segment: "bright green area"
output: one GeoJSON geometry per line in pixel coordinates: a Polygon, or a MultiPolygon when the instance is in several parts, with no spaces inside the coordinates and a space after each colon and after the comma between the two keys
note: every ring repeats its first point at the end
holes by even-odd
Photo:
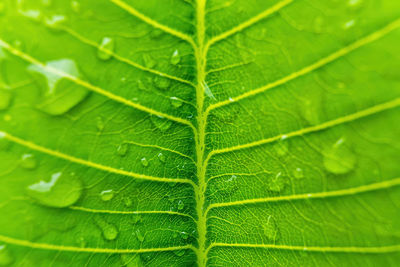
{"type": "Polygon", "coordinates": [[[394,0],[107,0],[0,0],[0,266],[350,266],[397,266],[400,261],[400,66],[400,2],[394,0]]]}

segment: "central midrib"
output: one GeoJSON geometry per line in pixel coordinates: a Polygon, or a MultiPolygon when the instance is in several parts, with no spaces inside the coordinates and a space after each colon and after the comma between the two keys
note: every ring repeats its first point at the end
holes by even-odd
{"type": "Polygon", "coordinates": [[[198,186],[195,190],[196,207],[198,220],[197,225],[198,240],[197,261],[199,267],[206,265],[207,258],[206,245],[206,216],[204,212],[205,210],[205,191],[206,183],[205,176],[206,168],[204,159],[205,149],[205,139],[206,115],[204,111],[204,88],[205,78],[206,58],[204,41],[205,39],[205,0],[197,0],[196,11],[196,20],[197,42],[195,50],[197,77],[196,91],[197,109],[197,122],[196,143],[195,141],[196,148],[197,168],[198,186]]]}

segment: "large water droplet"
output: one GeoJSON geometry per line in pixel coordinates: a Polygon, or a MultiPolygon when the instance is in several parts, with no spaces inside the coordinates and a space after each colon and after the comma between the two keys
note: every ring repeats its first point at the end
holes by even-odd
{"type": "Polygon", "coordinates": [[[268,239],[272,241],[276,241],[278,236],[278,229],[274,220],[271,215],[269,215],[266,221],[263,225],[263,230],[264,234],[268,239]]]}
{"type": "Polygon", "coordinates": [[[341,137],[333,146],[328,148],[324,152],[323,162],[326,169],[328,171],[335,174],[342,174],[346,173],[350,171],[355,167],[356,161],[356,157],[352,151],[345,145],[345,140],[341,137]]]}
{"type": "Polygon", "coordinates": [[[143,242],[145,238],[143,234],[139,228],[138,227],[135,231],[136,236],[139,241],[142,242],[143,242]]]}
{"type": "Polygon", "coordinates": [[[128,148],[128,144],[124,143],[122,144],[120,144],[117,148],[117,155],[118,155],[122,157],[126,155],[129,147],[128,148]]]}
{"type": "Polygon", "coordinates": [[[37,108],[51,115],[59,115],[63,114],[71,109],[83,100],[88,94],[88,90],[85,88],[59,75],[54,73],[54,70],[65,73],[67,75],[79,78],[81,77],[80,73],[74,61],[69,59],[62,59],[53,61],[47,62],[45,67],[34,65],[29,65],[28,70],[38,78],[40,82],[45,84],[44,96],[41,102],[37,106],[37,108]]]}
{"type": "Polygon", "coordinates": [[[11,254],[6,245],[0,245],[0,266],[7,266],[11,264],[14,260],[13,256],[11,254]]]}
{"type": "Polygon", "coordinates": [[[170,97],[170,101],[171,105],[175,108],[177,108],[181,107],[183,103],[182,100],[176,97],[170,97]]]}
{"type": "Polygon", "coordinates": [[[158,88],[163,90],[167,90],[169,87],[171,83],[170,79],[167,78],[163,76],[159,75],[153,79],[154,85],[158,88]]]}
{"type": "Polygon", "coordinates": [[[107,201],[111,200],[114,196],[114,191],[111,189],[107,190],[105,190],[100,193],[100,196],[103,201],[107,201]]]}
{"type": "Polygon", "coordinates": [[[178,50],[175,50],[171,56],[170,62],[172,65],[176,65],[180,62],[181,58],[178,50]]]}
{"type": "Polygon", "coordinates": [[[0,89],[0,111],[7,109],[10,106],[12,98],[12,93],[9,91],[0,89]]]}
{"type": "Polygon", "coordinates": [[[280,172],[269,182],[268,189],[271,191],[275,192],[279,192],[283,190],[286,185],[286,180],[284,176],[283,176],[281,172],[280,172]]]}
{"type": "Polygon", "coordinates": [[[154,68],[157,62],[153,59],[153,57],[148,54],[144,54],[143,56],[143,60],[145,67],[150,68],[154,68]]]}
{"type": "Polygon", "coordinates": [[[115,40],[109,37],[104,37],[101,41],[99,46],[97,54],[100,59],[103,60],[107,60],[111,58],[112,56],[112,52],[114,51],[115,47],[115,40]]]}
{"type": "Polygon", "coordinates": [[[277,141],[273,146],[274,149],[279,156],[284,156],[288,152],[289,146],[288,142],[284,139],[288,138],[286,136],[282,136],[281,140],[277,141]]]}
{"type": "Polygon", "coordinates": [[[28,187],[27,193],[40,204],[52,207],[67,207],[75,203],[80,197],[82,193],[82,183],[75,175],[59,172],[52,175],[50,181],[44,181],[42,180],[29,186],[28,187]]]}
{"type": "Polygon", "coordinates": [[[37,166],[37,161],[34,155],[30,154],[24,154],[21,159],[20,166],[26,169],[35,169],[37,166]]]}
{"type": "Polygon", "coordinates": [[[149,164],[148,160],[144,157],[141,159],[141,162],[142,166],[147,167],[149,164]]]}
{"type": "Polygon", "coordinates": [[[155,116],[157,115],[152,115],[151,118],[152,123],[159,129],[164,132],[164,131],[168,130],[171,126],[172,125],[172,121],[164,118],[165,117],[155,116]]]}
{"type": "Polygon", "coordinates": [[[105,221],[102,217],[98,216],[96,216],[95,219],[95,221],[99,228],[101,229],[103,236],[106,240],[115,240],[117,237],[119,233],[118,229],[112,224],[105,221]]]}

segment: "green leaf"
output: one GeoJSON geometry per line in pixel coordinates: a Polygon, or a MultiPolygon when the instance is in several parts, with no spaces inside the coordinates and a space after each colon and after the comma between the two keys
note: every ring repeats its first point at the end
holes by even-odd
{"type": "Polygon", "coordinates": [[[400,2],[395,0],[171,0],[167,1],[153,0],[0,0],[0,266],[330,266],[396,266],[400,260],[400,124],[400,28],[400,2]]]}

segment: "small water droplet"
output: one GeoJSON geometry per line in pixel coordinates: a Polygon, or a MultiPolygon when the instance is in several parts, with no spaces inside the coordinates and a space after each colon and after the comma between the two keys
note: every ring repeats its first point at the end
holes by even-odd
{"type": "Polygon", "coordinates": [[[136,236],[139,241],[142,242],[143,242],[145,238],[143,234],[138,227],[135,231],[136,236]]]}
{"type": "Polygon", "coordinates": [[[143,56],[143,60],[145,67],[149,68],[153,68],[155,67],[157,63],[153,58],[153,57],[148,54],[144,54],[143,56]]]}
{"type": "Polygon", "coordinates": [[[293,174],[295,178],[300,179],[304,177],[304,174],[302,169],[301,168],[297,168],[293,170],[293,174]]]}
{"type": "Polygon", "coordinates": [[[9,140],[6,139],[6,133],[1,131],[0,132],[0,150],[7,150],[9,148],[10,144],[11,144],[9,140]]]}
{"type": "Polygon", "coordinates": [[[96,118],[96,126],[99,131],[102,131],[104,128],[104,123],[103,118],[99,116],[99,117],[96,118]]]}
{"type": "Polygon", "coordinates": [[[159,160],[163,163],[167,162],[166,161],[166,156],[161,152],[157,155],[159,160]]]}
{"type": "Polygon", "coordinates": [[[230,97],[227,99],[231,102],[232,102],[236,101],[231,97],[230,97]]]}
{"type": "Polygon", "coordinates": [[[347,30],[348,29],[354,26],[355,24],[355,20],[353,19],[351,20],[350,20],[346,22],[342,25],[342,28],[347,30]]]}
{"type": "Polygon", "coordinates": [[[328,148],[324,152],[323,162],[326,169],[328,171],[335,174],[344,174],[350,171],[355,167],[356,161],[356,157],[352,151],[345,145],[345,140],[341,137],[333,146],[328,148]]]}
{"type": "Polygon", "coordinates": [[[118,229],[112,224],[106,221],[102,218],[103,217],[98,216],[94,217],[96,223],[101,230],[104,238],[107,240],[115,240],[117,237],[119,233],[118,229]]]}
{"type": "Polygon", "coordinates": [[[53,174],[48,182],[42,180],[29,186],[28,187],[27,194],[37,201],[39,203],[46,206],[62,208],[63,207],[67,207],[75,203],[80,197],[82,193],[82,182],[75,176],[59,172],[53,174]]]}
{"type": "Polygon", "coordinates": [[[97,55],[101,60],[109,60],[112,56],[112,54],[115,48],[115,42],[113,38],[107,37],[103,37],[98,48],[97,55]]]}
{"type": "Polygon", "coordinates": [[[38,109],[51,115],[60,115],[70,110],[85,99],[89,92],[87,89],[57,74],[55,74],[53,70],[64,73],[69,76],[77,78],[81,77],[79,70],[74,61],[69,59],[62,59],[58,60],[47,62],[45,66],[31,65],[27,69],[37,78],[40,83],[46,84],[42,101],[36,106],[38,109]]]}
{"type": "Polygon", "coordinates": [[[163,76],[159,75],[153,79],[154,85],[158,88],[162,90],[167,90],[169,87],[171,82],[170,79],[167,78],[163,76]]]}
{"type": "Polygon", "coordinates": [[[142,166],[147,167],[149,164],[148,160],[144,157],[141,159],[141,162],[142,166]]]}
{"type": "Polygon", "coordinates": [[[284,176],[283,176],[281,172],[279,172],[270,182],[268,186],[270,186],[267,188],[271,191],[275,192],[279,192],[283,190],[286,185],[286,181],[284,176]]]}
{"type": "Polygon", "coordinates": [[[152,114],[151,119],[152,123],[160,130],[163,132],[167,130],[171,127],[172,123],[172,121],[159,116],[153,115],[152,114]]]}
{"type": "Polygon", "coordinates": [[[306,100],[300,110],[304,119],[311,125],[315,125],[319,123],[320,122],[319,115],[319,105],[310,101],[311,100],[306,100]]]}
{"type": "Polygon", "coordinates": [[[20,166],[26,169],[35,169],[37,166],[37,161],[34,155],[30,154],[24,154],[21,159],[20,166]]]}
{"type": "Polygon", "coordinates": [[[208,85],[204,80],[202,83],[202,84],[204,92],[207,96],[213,100],[216,100],[215,96],[213,94],[210,89],[208,85]]]}
{"type": "Polygon", "coordinates": [[[60,25],[64,23],[67,19],[65,16],[61,15],[54,15],[50,17],[46,17],[44,21],[45,25],[51,28],[57,29],[60,25]]]}
{"type": "Polygon", "coordinates": [[[216,184],[217,188],[218,191],[225,196],[228,197],[235,193],[238,189],[237,180],[237,176],[235,175],[233,175],[228,178],[224,180],[224,179],[219,180],[216,184]]]}
{"type": "Polygon", "coordinates": [[[271,215],[269,215],[266,222],[262,225],[264,234],[268,239],[272,241],[276,241],[278,236],[278,229],[274,220],[271,215]]]}
{"type": "Polygon", "coordinates": [[[150,37],[156,39],[160,37],[161,37],[161,36],[163,33],[163,31],[157,28],[153,28],[153,29],[150,33],[150,37]]]}
{"type": "Polygon", "coordinates": [[[79,13],[81,9],[80,3],[77,1],[71,1],[71,7],[74,12],[79,13]]]}
{"type": "Polygon", "coordinates": [[[0,245],[0,266],[6,266],[11,265],[14,260],[13,256],[11,254],[6,245],[0,245]]]}
{"type": "Polygon", "coordinates": [[[185,250],[175,250],[173,251],[176,256],[180,257],[184,255],[185,254],[185,250]]]}
{"type": "Polygon", "coordinates": [[[348,6],[353,9],[358,9],[363,6],[364,2],[364,0],[348,0],[348,6]]]}
{"type": "Polygon", "coordinates": [[[182,100],[176,97],[170,97],[170,101],[171,105],[175,108],[177,108],[181,107],[183,103],[182,104],[182,100]]]}
{"type": "Polygon", "coordinates": [[[186,232],[181,232],[179,233],[180,237],[184,240],[187,240],[189,238],[189,234],[186,232]]]}
{"type": "Polygon", "coordinates": [[[131,198],[130,197],[126,197],[122,200],[124,201],[124,205],[129,208],[130,207],[131,207],[133,203],[131,198]]]}
{"type": "Polygon", "coordinates": [[[25,17],[26,17],[35,21],[40,21],[42,14],[40,10],[36,9],[25,9],[24,6],[24,1],[17,1],[17,7],[18,13],[25,17]]]}
{"type": "Polygon", "coordinates": [[[285,140],[286,138],[286,136],[282,136],[281,140],[278,140],[273,146],[274,149],[279,156],[283,156],[286,155],[289,149],[289,145],[287,141],[285,140]]]}
{"type": "Polygon", "coordinates": [[[182,200],[179,200],[178,203],[178,207],[177,205],[178,210],[182,210],[184,208],[184,204],[182,200]]]}
{"type": "Polygon", "coordinates": [[[178,50],[175,50],[171,56],[170,62],[172,65],[176,65],[180,62],[181,58],[178,50]]]}
{"type": "Polygon", "coordinates": [[[103,201],[108,201],[112,199],[113,199],[114,195],[114,191],[111,189],[107,190],[105,190],[100,193],[100,196],[103,201]]]}
{"type": "Polygon", "coordinates": [[[117,148],[117,155],[123,157],[127,154],[129,146],[128,148],[128,144],[124,143],[122,144],[120,144],[117,148]]]}
{"type": "Polygon", "coordinates": [[[12,98],[12,96],[11,92],[6,90],[1,90],[0,88],[0,111],[5,110],[10,106],[12,98]]]}

